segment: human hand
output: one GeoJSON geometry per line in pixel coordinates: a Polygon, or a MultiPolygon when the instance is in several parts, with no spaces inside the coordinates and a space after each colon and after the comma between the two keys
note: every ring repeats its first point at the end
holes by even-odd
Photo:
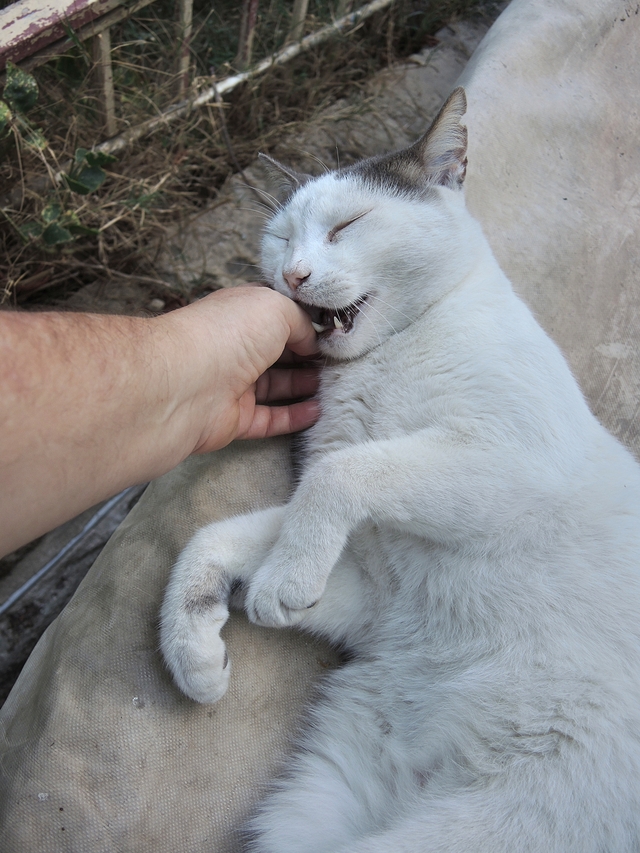
{"type": "Polygon", "coordinates": [[[200,432],[195,438],[193,452],[206,452],[220,448],[237,438],[262,438],[304,429],[314,423],[320,413],[316,399],[291,402],[314,394],[318,384],[318,371],[315,367],[293,365],[317,354],[316,335],[306,314],[293,302],[275,291],[258,285],[221,290],[197,302],[159,318],[179,342],[178,357],[186,360],[182,374],[190,373],[188,384],[181,391],[194,426],[200,423],[200,432]]]}

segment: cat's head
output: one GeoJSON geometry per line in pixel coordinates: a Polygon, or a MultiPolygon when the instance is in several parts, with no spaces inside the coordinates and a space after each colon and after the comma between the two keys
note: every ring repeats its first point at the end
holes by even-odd
{"type": "Polygon", "coordinates": [[[278,181],[285,200],[265,230],[262,245],[263,271],[275,289],[300,303],[312,317],[322,353],[339,360],[356,358],[410,324],[443,294],[459,270],[460,218],[465,213],[461,190],[466,168],[467,133],[460,120],[467,107],[463,88],[455,89],[427,132],[408,149],[359,162],[353,166],[315,178],[297,173],[262,155],[263,161],[278,181]]]}

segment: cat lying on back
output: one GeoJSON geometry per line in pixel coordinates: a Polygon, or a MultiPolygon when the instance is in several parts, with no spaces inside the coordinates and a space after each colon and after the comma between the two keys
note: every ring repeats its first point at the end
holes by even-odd
{"type": "Polygon", "coordinates": [[[162,611],[161,648],[179,687],[197,702],[217,702],[227,689],[230,667],[221,634],[232,584],[244,583],[246,613],[258,625],[295,625],[350,648],[354,659],[329,676],[300,750],[252,823],[254,852],[287,853],[637,853],[640,849],[640,466],[593,417],[559,351],[516,296],[465,204],[462,189],[466,163],[465,95],[457,88],[425,136],[408,149],[309,180],[270,161],[288,187],[289,198],[268,225],[263,242],[263,268],[276,289],[303,304],[313,317],[326,361],[320,393],[323,417],[308,433],[307,465],[289,504],[209,525],[195,536],[177,562],[162,611]]]}

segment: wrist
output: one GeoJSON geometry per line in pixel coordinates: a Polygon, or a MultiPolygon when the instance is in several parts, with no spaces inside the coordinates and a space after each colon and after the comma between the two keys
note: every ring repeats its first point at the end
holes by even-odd
{"type": "Polygon", "coordinates": [[[225,348],[217,324],[197,316],[197,312],[189,309],[180,309],[151,320],[153,358],[156,372],[155,381],[161,392],[155,402],[157,409],[157,423],[160,433],[158,438],[165,446],[171,464],[167,466],[167,471],[198,449],[204,431],[211,428],[212,413],[224,410],[224,370],[222,364],[225,348]]]}

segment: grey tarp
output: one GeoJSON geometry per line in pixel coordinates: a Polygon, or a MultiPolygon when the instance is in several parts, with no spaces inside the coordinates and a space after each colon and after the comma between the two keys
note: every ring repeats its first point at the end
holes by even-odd
{"type": "MultiPolygon", "coordinates": [[[[336,661],[329,650],[294,632],[261,630],[234,616],[225,632],[235,668],[229,695],[215,707],[198,706],[181,697],[172,686],[157,653],[157,612],[171,563],[191,532],[205,520],[285,498],[291,478],[287,439],[236,446],[207,457],[190,460],[152,485],[108,545],[64,613],[43,637],[1,713],[1,849],[13,853],[117,853],[224,853],[240,849],[237,828],[279,765],[319,673],[336,661]]],[[[640,291],[638,266],[640,133],[640,17],[637,6],[611,0],[514,0],[490,31],[462,76],[469,100],[468,204],[482,223],[501,263],[548,331],[563,348],[598,417],[626,443],[638,452],[640,291]]]]}

